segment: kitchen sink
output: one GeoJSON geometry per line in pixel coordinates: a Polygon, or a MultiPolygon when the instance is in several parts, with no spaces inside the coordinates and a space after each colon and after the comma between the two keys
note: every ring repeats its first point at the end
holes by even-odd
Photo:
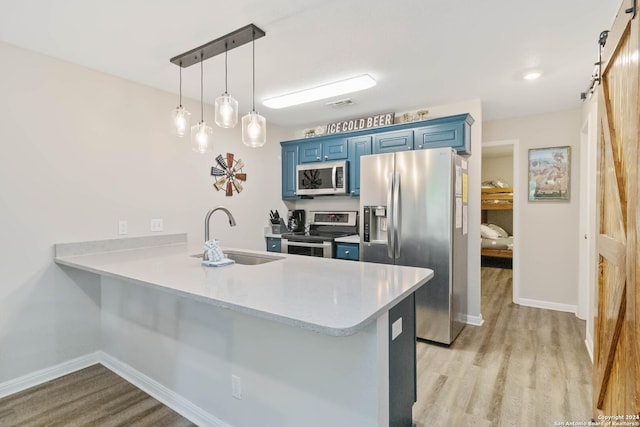
{"type": "MultiPolygon", "coordinates": [[[[272,256],[259,254],[255,254],[237,251],[224,251],[225,257],[235,261],[235,263],[245,265],[257,265],[271,262],[284,259],[284,257],[272,256]]],[[[195,254],[191,257],[201,258],[203,254],[195,254]]]]}

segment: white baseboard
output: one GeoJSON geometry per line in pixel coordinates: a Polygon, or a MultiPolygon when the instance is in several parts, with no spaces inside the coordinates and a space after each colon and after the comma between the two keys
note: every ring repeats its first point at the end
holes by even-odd
{"type": "Polygon", "coordinates": [[[468,324],[476,326],[482,326],[484,322],[484,320],[481,314],[477,316],[465,315],[464,314],[463,321],[467,324],[468,324]]]}
{"type": "Polygon", "coordinates": [[[594,358],[593,357],[593,339],[589,333],[586,334],[585,345],[591,361],[593,363],[594,358]]]}
{"type": "Polygon", "coordinates": [[[16,378],[0,384],[0,398],[22,391],[29,388],[58,378],[63,376],[85,368],[100,362],[100,352],[96,352],[70,360],[54,366],[30,373],[21,377],[16,378]]]}
{"type": "Polygon", "coordinates": [[[119,360],[101,351],[99,351],[99,362],[115,373],[173,410],[197,425],[203,427],[232,427],[231,425],[224,422],[158,382],[119,360]]]}
{"type": "Polygon", "coordinates": [[[52,367],[46,368],[0,384],[0,398],[7,396],[44,383],[85,368],[98,363],[104,366],[195,424],[202,427],[232,427],[189,401],[185,398],[119,360],[101,351],[76,358],[52,367]]]}
{"type": "Polygon", "coordinates": [[[525,306],[565,312],[577,313],[577,306],[575,305],[564,304],[558,303],[531,299],[521,298],[515,303],[525,306]]]}

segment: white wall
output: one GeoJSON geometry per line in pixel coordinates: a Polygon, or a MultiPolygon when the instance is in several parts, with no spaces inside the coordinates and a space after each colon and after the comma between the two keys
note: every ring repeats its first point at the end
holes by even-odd
{"type": "Polygon", "coordinates": [[[500,180],[509,186],[512,186],[513,182],[513,155],[502,155],[500,156],[484,156],[482,160],[482,182],[489,180],[500,180]]]}
{"type": "Polygon", "coordinates": [[[515,301],[522,304],[568,311],[575,311],[578,300],[578,229],[579,207],[579,150],[581,119],[581,111],[577,109],[511,119],[484,122],[483,138],[487,141],[518,139],[520,143],[519,165],[520,176],[513,178],[519,180],[520,188],[528,188],[528,149],[558,146],[571,146],[571,185],[569,202],[528,202],[527,191],[520,191],[516,196],[519,202],[519,218],[521,235],[515,237],[519,239],[520,257],[520,301],[515,301]]]}
{"type": "MultiPolygon", "coordinates": [[[[468,293],[468,322],[480,325],[482,321],[480,310],[480,233],[479,229],[480,219],[480,190],[482,143],[482,106],[480,100],[470,100],[457,103],[431,107],[425,107],[429,112],[427,119],[442,117],[466,113],[470,113],[475,121],[471,128],[471,148],[472,154],[468,159],[469,181],[469,200],[468,204],[469,214],[468,293]]],[[[286,203],[292,208],[310,210],[359,210],[359,200],[346,197],[317,197],[313,199],[301,200],[286,203]]]]}
{"type": "MultiPolygon", "coordinates": [[[[3,144],[0,159],[0,217],[2,225],[0,284],[0,383],[99,349],[100,291],[97,278],[88,274],[74,277],[53,264],[53,243],[116,238],[118,220],[127,219],[129,226],[129,236],[149,234],[150,218],[163,218],[165,232],[188,232],[190,241],[203,240],[204,216],[209,208],[223,203],[234,213],[238,226],[231,229],[222,213],[216,213],[212,220],[212,234],[230,246],[264,249],[263,228],[267,223],[269,209],[286,210],[280,198],[280,141],[293,138],[294,132],[268,124],[268,144],[260,149],[248,149],[240,142],[240,128],[229,130],[214,128],[214,156],[203,156],[190,151],[188,139],[180,140],[169,135],[169,112],[178,104],[177,96],[12,46],[0,43],[0,56],[6,66],[0,69],[0,140],[3,144]],[[241,194],[229,198],[214,189],[210,170],[216,154],[231,152],[244,161],[248,179],[241,194]]],[[[183,104],[198,118],[199,102],[185,99],[183,104]]],[[[205,105],[205,120],[213,122],[213,108],[205,105]]]]}

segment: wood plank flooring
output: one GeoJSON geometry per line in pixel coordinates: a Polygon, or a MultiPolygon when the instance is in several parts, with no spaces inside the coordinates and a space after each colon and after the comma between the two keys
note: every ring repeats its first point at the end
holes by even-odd
{"type": "Polygon", "coordinates": [[[555,421],[589,421],[591,417],[591,375],[592,365],[584,344],[585,322],[578,319],[574,314],[519,306],[512,303],[512,270],[482,267],[482,313],[486,323],[481,327],[467,326],[450,347],[419,342],[417,347],[418,363],[418,394],[413,413],[416,427],[457,426],[503,426],[534,427],[553,426],[555,421]]]}
{"type": "Polygon", "coordinates": [[[178,427],[195,426],[191,422],[181,416],[103,366],[98,364],[4,398],[0,400],[0,427],[71,426],[127,426],[146,427],[167,426],[178,427]]]}

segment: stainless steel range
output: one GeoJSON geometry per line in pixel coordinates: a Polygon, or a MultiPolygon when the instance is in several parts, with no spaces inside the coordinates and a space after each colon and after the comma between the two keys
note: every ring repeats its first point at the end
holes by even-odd
{"type": "Polygon", "coordinates": [[[305,232],[287,233],[283,233],[281,237],[281,252],[285,253],[329,258],[333,257],[334,242],[336,238],[357,234],[358,228],[357,220],[358,216],[358,211],[310,211],[309,216],[310,220],[308,228],[305,232]]]}

